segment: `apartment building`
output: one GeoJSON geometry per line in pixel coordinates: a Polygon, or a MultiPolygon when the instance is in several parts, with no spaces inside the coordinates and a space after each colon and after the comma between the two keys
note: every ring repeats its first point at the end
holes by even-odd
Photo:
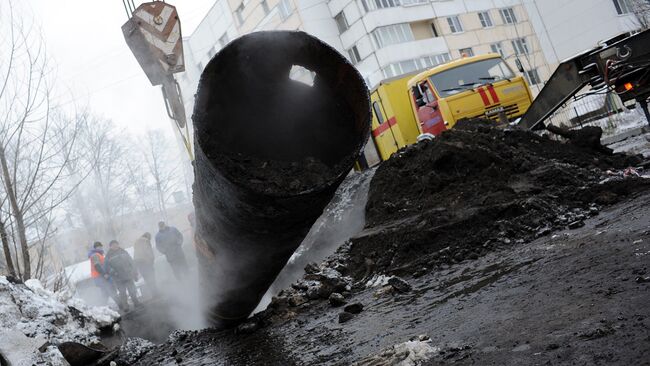
{"type": "Polygon", "coordinates": [[[640,24],[634,12],[634,3],[641,0],[523,0],[522,2],[528,13],[546,59],[553,69],[560,62],[577,54],[582,51],[596,46],[599,41],[639,28],[640,24]]]}
{"type": "Polygon", "coordinates": [[[517,70],[517,64],[522,65],[525,70],[524,74],[535,93],[540,89],[542,81],[548,78],[552,72],[545,57],[536,34],[525,7],[519,1],[507,2],[502,2],[500,7],[496,7],[490,2],[466,1],[466,13],[458,13],[454,10],[439,11],[434,23],[437,30],[445,39],[453,58],[489,53],[500,53],[513,70],[517,70]]]}
{"type": "Polygon", "coordinates": [[[638,27],[631,12],[630,0],[349,0],[217,0],[200,25],[184,42],[187,70],[179,79],[189,116],[193,107],[193,99],[201,71],[212,57],[231,40],[243,34],[261,30],[303,30],[323,40],[348,57],[355,64],[371,89],[384,79],[430,67],[464,55],[473,55],[491,52],[500,53],[515,71],[520,63],[535,94],[539,90],[561,60],[595,44],[599,41],[638,27]]]}

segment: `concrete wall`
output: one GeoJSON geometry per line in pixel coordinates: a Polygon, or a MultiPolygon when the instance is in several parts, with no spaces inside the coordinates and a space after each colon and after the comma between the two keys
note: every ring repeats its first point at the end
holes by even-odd
{"type": "Polygon", "coordinates": [[[531,22],[539,38],[542,49],[547,60],[552,64],[558,63],[596,45],[599,41],[636,28],[637,24],[634,15],[618,15],[612,0],[523,0],[526,9],[530,15],[531,22]]]}

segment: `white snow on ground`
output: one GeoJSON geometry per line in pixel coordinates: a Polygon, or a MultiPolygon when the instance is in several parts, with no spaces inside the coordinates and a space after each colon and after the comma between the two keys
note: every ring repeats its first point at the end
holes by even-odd
{"type": "Polygon", "coordinates": [[[393,276],[379,275],[374,275],[365,285],[366,288],[385,286],[388,284],[388,280],[393,276]]]}
{"type": "Polygon", "coordinates": [[[11,366],[29,366],[36,365],[60,366],[69,365],[55,346],[49,346],[46,351],[42,353],[35,351],[47,341],[42,337],[31,338],[26,336],[21,332],[17,330],[8,330],[0,329],[0,353],[11,366]]]}
{"type": "Polygon", "coordinates": [[[629,130],[646,126],[648,123],[639,106],[636,109],[617,114],[616,115],[592,122],[588,123],[588,125],[599,126],[604,130],[604,136],[613,136],[625,132],[629,130]]]}
{"type": "Polygon", "coordinates": [[[55,349],[41,353],[36,349],[47,341],[53,344],[68,341],[74,341],[87,345],[98,340],[97,334],[101,328],[108,327],[119,320],[119,314],[107,307],[89,307],[81,300],[64,293],[56,294],[44,288],[38,280],[29,280],[24,284],[15,284],[8,281],[6,277],[0,276],[0,345],[18,343],[13,347],[1,347],[0,352],[5,358],[14,359],[30,359],[29,364],[41,362],[56,365],[61,354],[55,349]],[[31,357],[24,355],[31,350],[31,357]]]}
{"type": "Polygon", "coordinates": [[[144,355],[143,354],[155,347],[155,345],[149,341],[141,338],[127,338],[126,342],[121,346],[120,355],[120,360],[125,364],[129,365],[135,362],[144,355]]]}
{"type": "Polygon", "coordinates": [[[386,365],[397,366],[416,366],[429,359],[440,352],[440,348],[431,346],[431,340],[426,337],[419,336],[421,338],[394,345],[383,350],[379,354],[369,356],[355,363],[354,366],[382,366],[386,365]]]}
{"type": "Polygon", "coordinates": [[[631,137],[625,140],[610,145],[607,147],[611,148],[616,152],[624,152],[630,154],[642,154],[645,158],[650,157],[650,134],[642,134],[637,136],[631,137]]]}

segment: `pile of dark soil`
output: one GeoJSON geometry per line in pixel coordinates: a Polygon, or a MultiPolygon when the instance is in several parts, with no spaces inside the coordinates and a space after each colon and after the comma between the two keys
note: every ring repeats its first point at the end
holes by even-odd
{"type": "Polygon", "coordinates": [[[527,131],[497,129],[477,120],[464,122],[432,141],[424,141],[401,150],[379,167],[372,181],[367,205],[366,230],[345,249],[348,253],[347,266],[356,280],[364,279],[378,272],[399,275],[421,274],[442,264],[449,264],[478,257],[496,246],[521,243],[566,227],[580,227],[585,218],[598,213],[599,206],[611,204],[650,186],[644,178],[605,180],[605,170],[620,169],[641,164],[641,157],[618,154],[607,154],[605,150],[554,141],[527,131]]]}

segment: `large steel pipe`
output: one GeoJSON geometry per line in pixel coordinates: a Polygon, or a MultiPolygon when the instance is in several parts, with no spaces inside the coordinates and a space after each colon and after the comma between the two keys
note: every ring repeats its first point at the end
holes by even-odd
{"type": "Polygon", "coordinates": [[[252,33],[230,43],[210,61],[201,75],[193,116],[195,136],[195,166],[194,200],[197,224],[196,238],[202,287],[211,320],[219,325],[236,323],[247,318],[305,236],[357,159],[369,135],[370,121],[369,97],[366,86],[360,74],[347,60],[330,46],[303,32],[273,31],[252,33]],[[313,75],[313,86],[308,80],[313,75]]]}

